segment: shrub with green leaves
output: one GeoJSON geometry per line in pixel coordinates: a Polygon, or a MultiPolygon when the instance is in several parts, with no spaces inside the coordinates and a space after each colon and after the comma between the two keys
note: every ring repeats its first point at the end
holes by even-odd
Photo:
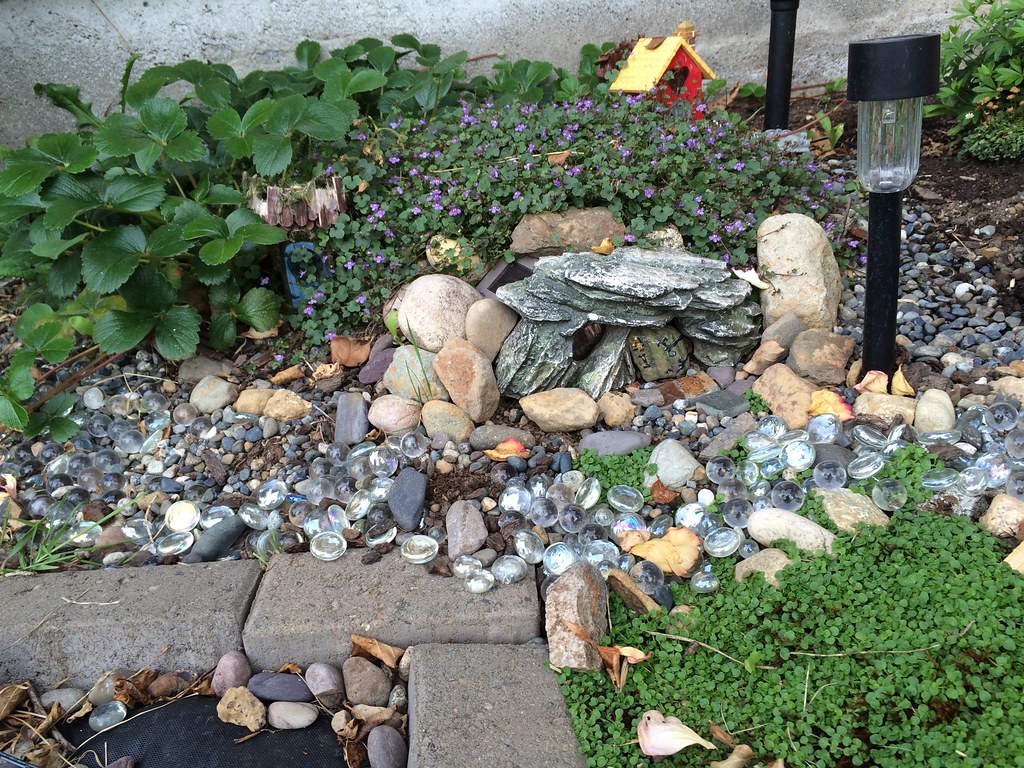
{"type": "MultiPolygon", "coordinates": [[[[1024,718],[1024,669],[1018,657],[1024,638],[1024,577],[1001,562],[1006,547],[967,519],[898,512],[888,529],[872,525],[838,535],[831,555],[810,556],[788,548],[794,563],[779,573],[780,588],[771,587],[759,574],[738,585],[732,577],[732,559],[712,561],[723,586],[715,595],[695,595],[686,584],[672,587],[680,600],[694,607],[689,617],[656,613],[637,617],[612,595],[611,633],[602,644],[631,646],[654,653],[651,659],[631,667],[622,691],[616,691],[605,673],[562,671],[559,680],[590,768],[653,767],[653,759],[643,756],[635,742],[638,719],[649,708],[677,717],[708,739],[714,723],[751,748],[763,764],[779,757],[792,766],[904,768],[908,766],[1024,766],[1024,747],[1017,724],[1024,718]],[[721,652],[690,643],[689,637],[721,652]]],[[[693,747],[657,764],[668,768],[697,767],[725,757],[731,749],[719,740],[717,754],[693,747]]]]}
{"type": "Polygon", "coordinates": [[[963,0],[962,5],[952,15],[953,22],[942,36],[940,89],[937,95],[938,103],[926,107],[926,115],[944,115],[957,120],[950,134],[982,132],[978,138],[964,143],[963,152],[984,159],[1008,159],[1024,155],[1020,138],[1024,123],[1024,0],[963,0]]]}

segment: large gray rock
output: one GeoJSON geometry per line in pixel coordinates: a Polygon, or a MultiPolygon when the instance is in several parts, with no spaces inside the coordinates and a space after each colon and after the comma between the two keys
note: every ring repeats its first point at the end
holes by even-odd
{"type": "Polygon", "coordinates": [[[609,590],[598,570],[588,561],[584,560],[571,565],[548,589],[545,604],[545,623],[549,646],[549,658],[553,666],[580,669],[602,669],[601,659],[595,647],[578,636],[566,621],[581,627],[593,641],[598,642],[607,630],[606,604],[609,590]]]}
{"type": "Polygon", "coordinates": [[[648,474],[644,480],[648,488],[653,487],[655,481],[660,480],[665,487],[671,490],[681,491],[693,477],[695,472],[701,465],[699,461],[695,459],[687,447],[678,441],[670,439],[666,439],[656,445],[648,461],[648,466],[658,467],[656,473],[648,474]]]}
{"type": "Polygon", "coordinates": [[[189,402],[201,412],[208,414],[233,403],[238,395],[238,386],[216,376],[206,376],[197,383],[190,394],[189,402]]]}
{"type": "Polygon", "coordinates": [[[770,325],[791,310],[809,327],[831,331],[834,327],[841,295],[841,286],[838,266],[830,243],[821,226],[813,219],[802,214],[792,213],[768,217],[758,229],[757,253],[759,266],[763,271],[772,273],[771,288],[762,291],[760,297],[765,323],[770,325]]]}
{"type": "Polygon", "coordinates": [[[523,318],[505,341],[496,363],[497,386],[506,394],[517,396],[559,387],[579,387],[595,398],[612,389],[619,389],[636,377],[628,346],[631,329],[673,325],[692,343],[694,357],[706,364],[734,364],[757,343],[760,326],[760,306],[747,300],[752,286],[733,277],[726,264],[676,249],[645,250],[631,247],[616,249],[609,257],[590,253],[569,253],[542,261],[530,278],[498,288],[497,295],[523,318]],[[581,348],[576,334],[587,325],[603,325],[603,334],[586,350],[581,348]]]}
{"type": "Polygon", "coordinates": [[[483,546],[487,536],[487,530],[481,510],[469,501],[460,500],[453,503],[446,514],[446,526],[448,537],[448,555],[453,560],[463,554],[471,554],[483,546]]]}
{"type": "Polygon", "coordinates": [[[514,253],[541,256],[560,254],[568,250],[583,251],[598,245],[606,238],[622,237],[625,233],[625,227],[606,206],[582,209],[572,209],[562,212],[545,212],[525,215],[512,233],[511,249],[514,253]]]}
{"type": "Polygon", "coordinates": [[[368,417],[368,405],[361,392],[343,392],[338,394],[334,442],[343,445],[354,445],[362,441],[370,428],[368,417]]]}
{"type": "Polygon", "coordinates": [[[495,359],[504,341],[515,326],[519,319],[514,311],[496,299],[484,298],[471,305],[466,315],[466,338],[478,348],[491,362],[495,359]]]}
{"type": "Polygon", "coordinates": [[[410,345],[405,345],[397,349],[383,379],[384,387],[393,395],[423,403],[433,399],[448,400],[449,396],[441,380],[434,370],[436,354],[410,345]]]}

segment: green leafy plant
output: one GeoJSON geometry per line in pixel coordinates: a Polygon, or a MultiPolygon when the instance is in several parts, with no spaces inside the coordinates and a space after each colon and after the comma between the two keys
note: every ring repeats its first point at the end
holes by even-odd
{"type": "Polygon", "coordinates": [[[961,148],[961,154],[992,162],[1013,160],[1024,156],[1024,108],[1019,112],[1000,112],[988,117],[964,137],[961,148]]]}
{"type": "Polygon", "coordinates": [[[850,489],[869,496],[879,480],[886,479],[894,479],[899,481],[907,488],[908,498],[902,510],[911,513],[932,496],[932,492],[922,487],[921,477],[925,472],[944,468],[944,464],[938,457],[915,445],[907,445],[897,450],[876,475],[850,484],[850,489]]]}
{"type": "MultiPolygon", "coordinates": [[[[88,557],[96,548],[78,540],[80,533],[77,529],[79,518],[77,514],[72,514],[62,519],[51,520],[46,518],[23,520],[12,518],[9,499],[0,510],[0,576],[12,572],[43,572],[82,567],[88,563],[88,557]]],[[[112,510],[94,525],[100,526],[120,514],[120,510],[112,510]]]]}
{"type": "Polygon", "coordinates": [[[650,491],[645,484],[647,477],[657,473],[656,465],[647,464],[654,449],[649,447],[635,450],[625,455],[612,454],[604,456],[598,455],[596,451],[588,449],[580,452],[573,463],[573,468],[581,472],[588,477],[594,477],[599,480],[601,487],[601,501],[606,500],[607,489],[617,485],[629,486],[641,492],[646,500],[650,500],[650,491]]]}
{"type": "Polygon", "coordinates": [[[833,555],[810,556],[789,548],[793,563],[778,574],[779,589],[757,576],[736,583],[730,559],[711,561],[722,586],[714,595],[694,595],[685,582],[672,587],[677,600],[693,607],[688,615],[670,615],[660,612],[639,616],[628,612],[616,595],[611,597],[611,633],[601,644],[631,646],[653,654],[649,660],[632,666],[620,692],[604,673],[563,670],[558,677],[589,767],[655,766],[636,746],[636,725],[649,708],[674,716],[721,746],[717,754],[685,750],[656,764],[673,768],[704,766],[727,755],[731,748],[717,737],[712,725],[753,748],[755,761],[811,766],[940,766],[954,760],[964,766],[1022,765],[1014,724],[1024,713],[1024,673],[1016,658],[1024,638],[1024,577],[1001,562],[1006,547],[969,520],[953,517],[896,513],[889,527],[867,526],[837,536],[833,555]]]}
{"type": "Polygon", "coordinates": [[[771,410],[767,403],[763,400],[761,396],[752,389],[748,389],[743,394],[750,404],[750,412],[754,414],[770,414],[771,410]]]}
{"type": "Polygon", "coordinates": [[[997,0],[991,3],[980,0],[964,0],[952,15],[953,22],[942,36],[940,88],[937,95],[938,103],[926,106],[926,115],[942,115],[954,118],[956,123],[949,133],[971,132],[1001,113],[1015,116],[1016,121],[1022,120],[1021,110],[1024,104],[1024,0],[997,0]]]}

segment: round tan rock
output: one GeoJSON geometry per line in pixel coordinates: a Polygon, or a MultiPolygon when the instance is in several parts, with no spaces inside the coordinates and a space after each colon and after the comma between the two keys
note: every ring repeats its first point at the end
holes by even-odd
{"type": "Polygon", "coordinates": [[[475,426],[473,421],[463,410],[453,403],[437,400],[432,400],[424,404],[420,416],[427,434],[431,438],[441,432],[447,433],[454,442],[467,441],[475,426]]]}
{"type": "Polygon", "coordinates": [[[811,404],[812,393],[817,389],[814,384],[800,377],[784,364],[778,363],[768,367],[753,385],[753,391],[766,402],[773,414],[782,418],[791,429],[800,429],[806,426],[809,419],[807,411],[811,404]]]}
{"type": "Polygon", "coordinates": [[[271,703],[267,709],[267,722],[273,728],[281,730],[292,730],[305,728],[311,725],[317,719],[318,709],[310,703],[278,701],[271,703]]]}
{"type": "Polygon", "coordinates": [[[596,401],[604,424],[613,427],[630,425],[636,413],[635,408],[628,394],[617,392],[607,392],[596,401]]]}
{"type": "Polygon", "coordinates": [[[1024,503],[1017,499],[1004,493],[1000,493],[993,498],[988,509],[978,521],[987,531],[996,536],[1005,537],[1011,537],[1016,536],[1024,519],[1024,503]]]}
{"type": "Polygon", "coordinates": [[[273,418],[279,421],[286,421],[300,419],[309,414],[311,408],[311,404],[295,393],[289,390],[280,389],[275,391],[265,404],[263,415],[273,418]]]}
{"type": "Polygon", "coordinates": [[[482,297],[475,289],[460,279],[447,275],[433,274],[420,276],[409,285],[398,309],[398,325],[404,335],[414,344],[422,349],[434,352],[438,351],[450,337],[466,338],[466,319],[469,308],[482,297]]]}
{"type": "Polygon", "coordinates": [[[873,415],[888,421],[898,417],[904,424],[913,425],[915,421],[916,400],[912,398],[873,392],[862,392],[853,403],[853,413],[858,416],[863,415],[873,415]]]}
{"type": "Polygon", "coordinates": [[[474,344],[464,339],[453,338],[448,340],[437,354],[434,364],[434,371],[447,390],[452,402],[464,411],[474,423],[482,423],[493,416],[498,407],[500,395],[490,359],[474,344]]]}
{"type": "Polygon", "coordinates": [[[920,432],[943,431],[951,429],[955,426],[956,420],[955,409],[949,394],[943,390],[937,389],[928,389],[921,396],[917,403],[914,420],[915,428],[920,432]]]}
{"type": "Polygon", "coordinates": [[[264,415],[265,409],[268,402],[274,395],[274,390],[268,389],[251,388],[245,390],[240,393],[233,406],[234,410],[239,413],[246,413],[260,416],[264,415]]]}
{"type": "Polygon", "coordinates": [[[774,508],[756,509],[750,516],[747,528],[749,535],[760,544],[767,546],[779,540],[790,540],[801,550],[811,552],[830,551],[835,535],[823,527],[796,513],[774,508]]]}
{"type": "Polygon", "coordinates": [[[480,300],[471,305],[466,315],[466,339],[476,345],[489,361],[493,362],[501,348],[503,343],[519,320],[518,314],[502,302],[488,297],[480,300]]]}
{"type": "Polygon", "coordinates": [[[540,392],[521,398],[519,402],[525,415],[541,429],[546,432],[572,431],[590,428],[596,424],[600,414],[598,406],[592,397],[579,388],[557,388],[544,392],[540,392]]]}
{"type": "Polygon", "coordinates": [[[400,435],[410,431],[420,424],[421,407],[417,402],[393,395],[383,395],[375,400],[369,407],[367,418],[370,423],[387,434],[400,435]]]}
{"type": "Polygon", "coordinates": [[[767,581],[775,587],[779,587],[780,585],[776,575],[778,571],[786,567],[792,562],[783,550],[775,548],[766,548],[748,558],[739,561],[735,568],[734,577],[737,582],[741,582],[754,573],[762,573],[767,581]]]}

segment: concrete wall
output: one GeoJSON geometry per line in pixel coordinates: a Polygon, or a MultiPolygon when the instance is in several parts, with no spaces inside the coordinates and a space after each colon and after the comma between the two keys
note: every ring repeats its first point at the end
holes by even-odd
{"type": "MultiPolygon", "coordinates": [[[[769,0],[685,0],[651,3],[591,0],[320,0],[95,0],[0,0],[0,140],[0,144],[19,147],[28,136],[71,126],[64,114],[35,97],[31,88],[35,82],[64,82],[82,85],[82,94],[100,113],[116,99],[125,60],[131,50],[145,54],[138,67],[172,63],[188,57],[230,64],[241,72],[290,64],[295,44],[306,37],[321,41],[327,50],[369,35],[385,39],[396,33],[411,32],[424,41],[441,44],[447,53],[465,49],[474,54],[501,52],[512,58],[544,59],[574,68],[582,44],[671,32],[682,19],[694,20],[701,33],[697,48],[715,71],[730,80],[764,80],[770,12],[769,0]]],[[[804,0],[799,10],[794,82],[819,82],[845,75],[847,43],[852,39],[944,30],[957,0],[804,0]]]]}

